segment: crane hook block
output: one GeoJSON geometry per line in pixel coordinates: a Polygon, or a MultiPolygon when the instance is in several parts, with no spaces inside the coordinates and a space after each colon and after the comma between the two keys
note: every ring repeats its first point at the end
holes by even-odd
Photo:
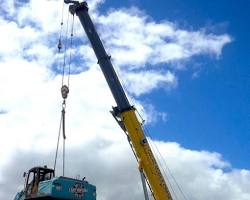
{"type": "Polygon", "coordinates": [[[61,92],[63,99],[66,99],[68,95],[69,91],[69,90],[68,86],[64,85],[61,87],[61,92]]]}

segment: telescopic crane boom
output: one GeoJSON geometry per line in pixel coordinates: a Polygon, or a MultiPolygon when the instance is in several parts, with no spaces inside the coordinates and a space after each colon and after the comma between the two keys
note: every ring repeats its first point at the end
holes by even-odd
{"type": "Polygon", "coordinates": [[[117,107],[114,107],[112,113],[116,119],[119,124],[126,133],[129,139],[130,145],[131,145],[139,163],[139,169],[145,176],[153,193],[154,198],[157,200],[172,200],[172,198],[168,188],[161,172],[154,156],[146,138],[141,124],[138,119],[136,115],[135,108],[130,104],[123,88],[118,78],[110,59],[111,58],[106,52],[93,23],[88,13],[88,6],[86,2],[83,2],[64,0],[65,3],[70,3],[69,9],[72,15],[76,14],[78,16],[83,27],[91,44],[97,58],[99,64],[107,82],[114,98],[117,104],[117,107]]]}

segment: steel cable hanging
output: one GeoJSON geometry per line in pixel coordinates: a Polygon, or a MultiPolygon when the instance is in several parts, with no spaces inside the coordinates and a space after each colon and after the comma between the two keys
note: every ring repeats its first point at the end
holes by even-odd
{"type": "Polygon", "coordinates": [[[70,51],[69,56],[68,71],[68,86],[69,88],[70,78],[71,72],[71,68],[72,52],[73,44],[74,28],[74,15],[72,15],[72,22],[71,27],[70,42],[70,51]]]}
{"type": "MultiPolygon", "coordinates": [[[[174,195],[176,200],[177,200],[177,196],[175,195],[175,191],[173,189],[171,184],[168,180],[168,178],[167,181],[169,183],[171,191],[172,191],[174,195]]],[[[151,191],[151,193],[155,200],[154,194],[151,187],[150,186],[150,185],[147,179],[146,178],[149,187],[151,191]]],[[[136,113],[140,116],[141,116],[137,110],[136,109],[136,113]]],[[[142,122],[145,122],[145,120],[141,118],[142,122]]],[[[162,168],[160,165],[162,163],[159,163],[159,167],[162,168]]],[[[143,125],[141,122],[141,126],[143,129],[143,125]]],[[[153,151],[152,147],[151,150],[153,151]]],[[[129,118],[131,117],[129,116],[128,116],[129,118]]],[[[145,134],[146,134],[146,133],[144,130],[145,134]]],[[[151,144],[149,143],[148,143],[149,145],[151,144]]],[[[165,177],[167,178],[167,176],[165,177]]]]}
{"type": "MultiPolygon", "coordinates": [[[[64,1],[62,1],[62,9],[61,13],[60,30],[59,37],[57,46],[58,50],[58,53],[61,53],[62,45],[62,36],[64,21],[64,1]]],[[[61,130],[63,118],[62,113],[61,115],[59,126],[59,128],[57,142],[55,155],[54,164],[54,168],[53,168],[55,172],[57,161],[58,153],[60,141],[61,130]]],[[[63,69],[63,73],[64,75],[64,71],[63,69]]]]}
{"type": "MultiPolygon", "coordinates": [[[[162,164],[160,160],[157,155],[157,154],[154,153],[156,157],[157,159],[158,157],[159,166],[161,167],[162,171],[165,176],[167,180],[167,181],[166,185],[168,183],[170,190],[171,190],[174,197],[173,199],[177,199],[176,200],[178,199],[175,191],[172,184],[171,183],[167,175],[167,174],[162,166],[162,164]]],[[[155,146],[156,145],[150,145],[151,144],[153,143],[149,141],[149,144],[151,147],[153,146],[152,151],[154,151],[155,146]]],[[[149,133],[148,135],[152,138],[152,137],[149,133]]],[[[146,134],[146,131],[145,132],[146,134]]]]}
{"type": "MultiPolygon", "coordinates": [[[[166,162],[159,150],[157,146],[152,142],[150,143],[153,143],[154,148],[155,148],[160,156],[161,160],[163,160],[163,164],[164,164],[171,177],[174,181],[175,184],[177,185],[178,189],[185,200],[189,200],[188,199],[184,192],[183,191],[183,190],[176,180],[176,179],[172,173],[170,169],[166,163],[166,162]]],[[[164,168],[163,170],[165,171],[164,168]]],[[[166,172],[165,173],[166,175],[166,172]]]]}
{"type": "MultiPolygon", "coordinates": [[[[60,140],[61,130],[63,133],[63,177],[65,173],[65,142],[66,138],[65,121],[66,100],[68,96],[69,90],[69,86],[71,70],[72,48],[73,44],[73,40],[74,20],[74,15],[73,17],[71,26],[70,45],[70,51],[68,65],[68,77],[67,84],[64,84],[65,75],[66,61],[68,47],[68,43],[69,37],[68,39],[69,19],[69,10],[68,12],[67,23],[66,27],[65,42],[63,56],[62,73],[61,92],[62,97],[63,99],[61,115],[60,123],[59,128],[56,151],[54,165],[54,170],[55,170],[57,162],[58,154],[60,140]]],[[[61,26],[60,35],[58,43],[58,50],[60,54],[62,47],[62,35],[63,17],[63,13],[62,15],[61,26]]],[[[64,6],[63,9],[64,11],[64,6]]]]}
{"type": "Polygon", "coordinates": [[[62,6],[62,11],[61,15],[62,13],[61,17],[60,28],[60,32],[58,42],[58,47],[57,45],[58,49],[59,54],[62,48],[62,44],[61,40],[62,36],[63,23],[64,17],[64,5],[65,5],[63,1],[62,6]]]}
{"type": "MultiPolygon", "coordinates": [[[[160,157],[160,159],[158,159],[159,161],[162,160],[163,164],[166,168],[167,170],[174,182],[177,186],[178,189],[185,200],[189,200],[188,199],[186,195],[181,187],[176,180],[176,179],[172,173],[170,169],[166,163],[166,162],[159,150],[157,146],[158,145],[155,145],[153,141],[151,143],[154,148],[155,149],[156,149],[158,154],[160,157]]],[[[147,133],[152,139],[152,136],[150,134],[148,129],[144,126],[145,133],[147,133]]],[[[170,186],[174,193],[175,193],[172,185],[169,180],[170,186]]],[[[167,176],[167,174],[162,166],[163,174],[164,172],[165,176],[167,176]]],[[[175,196],[177,200],[177,198],[176,194],[173,196],[175,196]]]]}
{"type": "Polygon", "coordinates": [[[70,14],[68,10],[67,21],[66,27],[65,40],[64,50],[63,54],[64,52],[63,59],[62,74],[62,87],[64,84],[65,73],[66,61],[68,46],[68,30],[69,18],[69,14],[70,14]]]}
{"type": "Polygon", "coordinates": [[[60,136],[61,132],[61,129],[62,125],[61,127],[62,121],[62,114],[61,117],[59,125],[59,128],[57,142],[56,152],[55,157],[54,164],[54,168],[53,168],[55,172],[55,170],[57,162],[58,151],[59,145],[60,136]]]}
{"type": "MultiPolygon", "coordinates": [[[[182,195],[183,199],[188,200],[187,196],[186,195],[181,187],[176,180],[174,176],[166,163],[165,159],[163,157],[158,148],[154,143],[153,140],[151,143],[149,140],[149,143],[153,144],[153,146],[152,150],[155,149],[157,150],[158,155],[160,155],[160,160],[158,157],[158,161],[160,161],[159,165],[160,165],[163,171],[164,174],[167,178],[167,173],[166,173],[164,168],[161,166],[162,164],[161,159],[163,162],[163,163],[165,166],[167,170],[174,182],[177,186],[178,190],[179,190],[181,195],[182,195]]],[[[142,117],[140,113],[136,110],[137,113],[140,118],[141,118],[142,124],[141,124],[143,129],[144,129],[145,134],[150,136],[152,139],[152,136],[150,134],[148,129],[144,126],[143,125],[145,121],[142,117]]],[[[173,186],[170,181],[168,181],[171,191],[172,191],[175,198],[176,199],[178,199],[174,189],[173,186]]],[[[152,145],[151,146],[152,148],[152,145]]],[[[156,155],[157,157],[157,154],[156,155]]]]}

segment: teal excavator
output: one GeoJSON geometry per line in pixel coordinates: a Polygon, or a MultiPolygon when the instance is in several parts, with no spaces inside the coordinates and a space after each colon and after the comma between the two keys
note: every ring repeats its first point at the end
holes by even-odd
{"type": "Polygon", "coordinates": [[[29,170],[28,174],[25,173],[24,175],[26,179],[25,182],[25,188],[15,196],[14,200],[66,200],[64,199],[71,200],[96,200],[96,187],[90,184],[86,181],[84,179],[80,180],[61,176],[62,177],[55,177],[54,175],[55,173],[53,169],[50,169],[45,166],[43,167],[35,167],[29,170]]]}
{"type": "MultiPolygon", "coordinates": [[[[72,15],[76,14],[79,18],[94,51],[101,69],[103,73],[114,98],[117,104],[113,109],[111,113],[122,129],[125,133],[128,139],[130,145],[138,162],[143,185],[145,199],[148,200],[146,183],[147,183],[155,200],[172,200],[171,194],[165,181],[150,147],[142,126],[137,116],[135,107],[131,105],[119,80],[111,62],[111,57],[107,54],[91,19],[88,13],[88,6],[86,2],[80,2],[76,1],[64,0],[65,4],[69,4],[69,10],[72,15]]],[[[15,200],[78,200],[96,200],[96,187],[83,180],[74,179],[62,176],[60,177],[54,177],[55,173],[53,169],[50,169],[46,167],[35,167],[29,170],[28,174],[26,176],[26,181],[24,189],[16,195],[15,200]]]]}

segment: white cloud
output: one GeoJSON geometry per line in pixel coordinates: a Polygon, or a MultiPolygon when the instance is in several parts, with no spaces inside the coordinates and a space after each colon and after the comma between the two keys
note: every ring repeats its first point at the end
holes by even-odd
{"type": "MultiPolygon", "coordinates": [[[[231,168],[230,163],[226,162],[222,159],[221,155],[217,153],[213,153],[205,151],[199,151],[189,150],[182,147],[179,144],[173,143],[156,142],[156,145],[161,153],[167,164],[171,170],[176,179],[183,189],[186,195],[188,195],[189,199],[221,199],[219,200],[228,199],[248,199],[250,196],[250,190],[245,187],[250,184],[249,179],[246,183],[246,177],[250,177],[250,172],[246,170],[240,170],[231,168]],[[238,179],[236,181],[234,175],[237,174],[238,179]]],[[[174,182],[170,175],[169,179],[174,186],[174,182]]],[[[166,167],[164,171],[167,171],[166,167]]]]}
{"type": "Polygon", "coordinates": [[[40,1],[32,0],[30,2],[25,4],[18,9],[17,16],[17,20],[20,25],[24,25],[31,24],[36,25],[36,29],[37,28],[44,33],[54,33],[58,31],[60,24],[60,19],[61,17],[60,13],[62,8],[62,1],[48,1],[44,0],[40,1]]]}
{"type": "MultiPolygon", "coordinates": [[[[179,62],[184,59],[187,59],[195,55],[204,54],[212,54],[219,57],[225,44],[229,43],[232,39],[226,34],[222,35],[206,34],[204,30],[196,31],[189,31],[178,28],[172,23],[167,21],[159,23],[154,21],[144,13],[135,8],[128,9],[112,10],[106,15],[100,14],[96,8],[105,1],[100,0],[96,1],[90,1],[90,6],[94,6],[90,11],[98,25],[98,29],[104,42],[113,56],[114,61],[121,69],[122,74],[126,79],[130,81],[129,85],[134,87],[128,87],[132,94],[140,95],[151,91],[159,86],[166,85],[167,81],[169,87],[171,82],[159,76],[160,73],[165,74],[174,74],[168,69],[168,65],[175,61],[179,62]],[[138,84],[138,81],[142,73],[147,74],[145,77],[157,79],[157,81],[146,80],[138,84]],[[155,69],[145,72],[134,72],[134,69],[143,68],[150,65],[155,69]],[[161,69],[157,68],[158,64],[163,64],[166,66],[161,69]],[[128,78],[132,76],[138,77],[134,79],[128,78]]],[[[41,64],[52,65],[56,57],[52,58],[55,53],[57,40],[54,38],[59,36],[59,25],[62,5],[60,1],[38,1],[33,0],[28,3],[18,4],[10,4],[16,9],[13,22],[2,21],[1,42],[5,45],[0,50],[5,57],[14,55],[25,56],[35,59],[41,64]],[[50,39],[51,35],[54,40],[50,39]]],[[[88,66],[96,61],[93,53],[83,37],[83,30],[77,19],[75,37],[79,41],[86,45],[77,48],[74,52],[75,57],[84,57],[81,61],[86,62],[88,66]]],[[[64,30],[66,26],[67,6],[64,9],[64,30]]],[[[76,64],[76,73],[84,69],[76,64]]],[[[172,86],[177,84],[177,78],[174,79],[172,86]]],[[[173,68],[178,69],[180,64],[173,68]]]]}
{"type": "Polygon", "coordinates": [[[5,5],[0,7],[0,12],[3,13],[1,12],[6,12],[6,14],[11,15],[13,15],[15,10],[14,1],[15,0],[4,1],[6,0],[0,0],[0,4],[3,5],[5,5]]]}
{"type": "Polygon", "coordinates": [[[159,88],[160,86],[166,89],[170,88],[175,87],[177,83],[177,79],[174,74],[169,71],[165,72],[156,71],[148,70],[149,71],[134,72],[130,72],[125,75],[125,82],[126,88],[130,88],[131,91],[134,95],[139,96],[142,94],[149,93],[155,88],[159,88]]]}
{"type": "Polygon", "coordinates": [[[201,53],[204,54],[209,53],[213,54],[217,56],[220,56],[223,46],[228,43],[232,41],[231,40],[230,36],[226,34],[220,35],[207,34],[203,31],[195,32],[188,32],[184,30],[177,30],[175,36],[178,43],[189,51],[190,56],[201,53]]]}
{"type": "MultiPolygon", "coordinates": [[[[187,197],[195,200],[202,199],[207,200],[211,199],[230,200],[248,200],[250,196],[249,185],[250,187],[250,172],[247,170],[242,170],[231,168],[229,163],[224,161],[218,153],[214,153],[203,151],[198,151],[186,149],[176,143],[155,141],[155,144],[158,148],[168,167],[171,171],[172,177],[169,172],[165,167],[165,163],[160,164],[165,169],[168,179],[172,184],[172,186],[175,190],[175,194],[179,199],[183,199],[178,191],[178,187],[174,184],[173,177],[177,180],[180,186],[187,197]]],[[[67,162],[66,167],[66,174],[73,177],[80,175],[80,177],[86,176],[88,181],[97,185],[98,199],[102,200],[109,199],[117,199],[118,195],[120,200],[131,199],[143,199],[143,194],[139,176],[137,169],[137,165],[124,135],[119,131],[109,138],[106,134],[101,133],[96,135],[86,142],[73,148],[68,148],[66,158],[67,162]],[[70,166],[75,166],[73,171],[70,166]],[[118,136],[114,139],[114,135],[118,136]]],[[[0,190],[0,195],[1,199],[10,199],[15,193],[17,187],[22,188],[21,173],[32,165],[53,164],[53,154],[42,154],[36,151],[32,154],[28,151],[21,151],[21,157],[14,153],[13,160],[2,170],[5,183],[0,180],[0,184],[4,191],[12,191],[8,194],[0,190]],[[15,171],[13,175],[12,166],[20,166],[15,171]]]]}
{"type": "Polygon", "coordinates": [[[178,60],[187,59],[195,55],[204,54],[211,54],[216,56],[220,56],[223,46],[231,41],[230,35],[225,34],[221,35],[207,34],[202,30],[198,31],[189,31],[178,28],[173,23],[166,21],[167,22],[158,23],[150,20],[148,16],[133,8],[132,9],[114,10],[106,15],[102,15],[98,18],[100,25],[100,32],[104,38],[105,44],[110,48],[115,60],[119,66],[128,66],[131,68],[141,68],[148,64],[153,65],[163,63],[167,63],[178,60]]]}
{"type": "MultiPolygon", "coordinates": [[[[23,171],[35,165],[48,163],[52,164],[59,123],[61,107],[60,86],[62,77],[54,72],[52,68],[60,69],[59,59],[63,56],[56,54],[56,45],[60,20],[61,1],[37,1],[33,0],[26,3],[19,3],[12,1],[8,1],[7,7],[9,11],[7,20],[3,14],[0,19],[0,131],[1,135],[0,146],[0,199],[10,199],[22,184],[19,178],[23,171]]],[[[66,112],[67,122],[67,158],[68,166],[75,166],[74,170],[66,171],[70,175],[74,176],[79,173],[98,186],[98,196],[99,200],[110,199],[117,199],[118,194],[120,199],[142,199],[141,185],[137,171],[137,166],[125,137],[108,111],[115,103],[100,70],[97,66],[94,55],[85,39],[81,39],[83,30],[77,22],[77,28],[76,38],[83,46],[77,46],[72,53],[77,56],[84,56],[81,63],[72,63],[78,73],[71,76],[70,89],[66,112]]],[[[220,56],[222,49],[231,39],[227,34],[219,35],[207,34],[203,31],[189,31],[180,29],[170,22],[154,22],[145,14],[136,9],[126,9],[112,10],[106,15],[101,14],[97,9],[103,0],[89,2],[96,8],[91,11],[97,23],[98,29],[113,57],[115,63],[121,66],[118,70],[121,74],[126,86],[131,94],[138,96],[148,93],[158,88],[174,88],[177,84],[178,74],[168,67],[169,63],[176,60],[188,59],[194,55],[209,54],[220,56]],[[157,64],[165,64],[160,69],[157,64]]],[[[242,200],[249,199],[249,171],[231,168],[229,172],[223,172],[225,167],[231,167],[216,153],[192,151],[181,147],[177,143],[156,142],[173,173],[192,199],[233,199],[242,200]]],[[[155,110],[152,105],[145,109],[140,102],[135,100],[138,110],[143,111],[144,116],[149,123],[154,122],[155,118],[166,118],[167,114],[155,110]]]]}
{"type": "Polygon", "coordinates": [[[26,26],[22,28],[18,27],[18,26],[15,22],[11,21],[7,21],[2,18],[0,18],[0,43],[1,41],[0,53],[1,57],[6,58],[4,59],[11,57],[15,56],[15,57],[19,56],[20,58],[24,52],[25,48],[28,48],[33,42],[38,40],[39,34],[39,32],[33,28],[29,26],[26,26]]]}

